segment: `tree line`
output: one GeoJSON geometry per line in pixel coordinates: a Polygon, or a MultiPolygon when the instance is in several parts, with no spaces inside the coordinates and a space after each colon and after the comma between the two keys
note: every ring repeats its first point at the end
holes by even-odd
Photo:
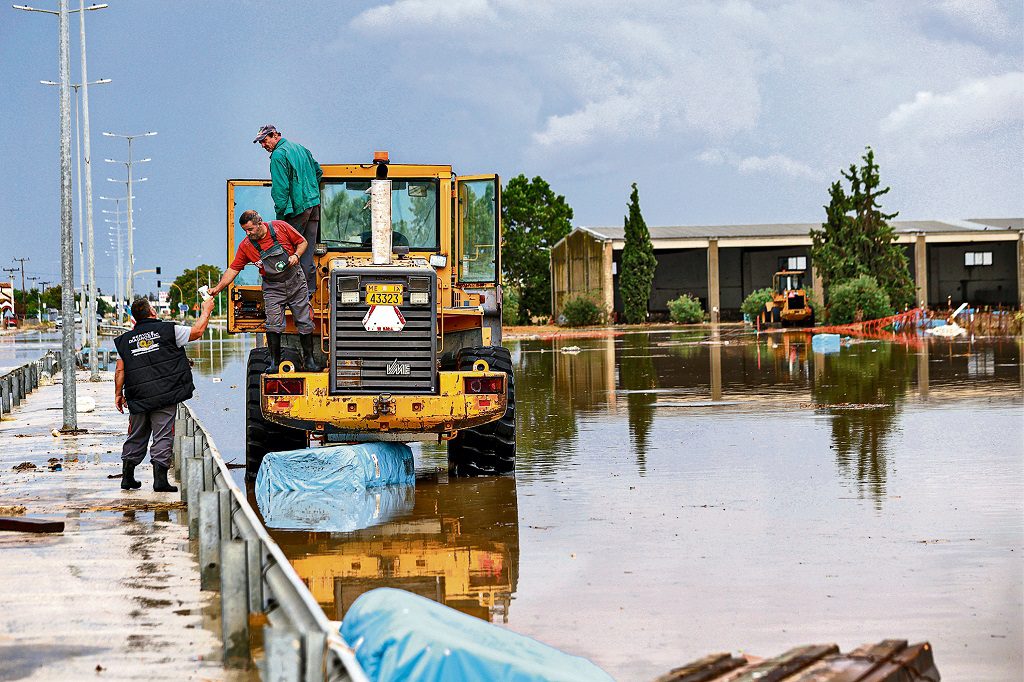
{"type": "MultiPolygon", "coordinates": [[[[890,222],[899,212],[886,213],[879,202],[891,189],[882,186],[879,167],[869,146],[858,163],[851,164],[829,188],[829,202],[825,207],[825,219],[819,228],[811,230],[810,258],[822,279],[826,318],[833,324],[882,317],[915,304],[915,290],[905,252],[896,242],[896,236],[890,222]]],[[[529,180],[522,174],[508,181],[501,200],[504,230],[502,263],[505,288],[505,324],[525,324],[548,321],[551,315],[550,249],[572,231],[573,208],[539,176],[529,180]]],[[[624,322],[634,324],[646,322],[649,316],[648,304],[657,263],[648,229],[641,212],[637,185],[633,182],[624,218],[625,240],[620,262],[619,287],[624,322]]],[[[575,326],[607,320],[611,311],[602,310],[598,302],[581,295],[566,300],[560,321],[575,326]]],[[[675,321],[700,321],[704,313],[697,298],[685,294],[669,303],[670,315],[675,321]]]]}

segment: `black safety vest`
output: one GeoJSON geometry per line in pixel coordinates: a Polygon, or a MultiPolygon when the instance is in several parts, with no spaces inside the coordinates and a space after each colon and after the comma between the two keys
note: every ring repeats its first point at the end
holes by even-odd
{"type": "Polygon", "coordinates": [[[138,320],[134,329],[117,337],[113,342],[124,365],[124,393],[131,413],[142,413],[182,402],[192,397],[194,390],[191,368],[184,348],[178,347],[175,341],[174,324],[154,318],[138,320]]]}

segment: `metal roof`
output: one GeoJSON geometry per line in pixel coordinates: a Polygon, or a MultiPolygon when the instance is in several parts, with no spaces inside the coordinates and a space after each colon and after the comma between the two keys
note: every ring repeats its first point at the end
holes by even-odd
{"type": "MultiPolygon", "coordinates": [[[[652,240],[669,239],[691,239],[807,236],[810,230],[820,228],[822,223],[775,223],[771,224],[676,226],[648,226],[652,240]]],[[[1024,230],[1024,218],[1009,218],[1005,219],[978,219],[954,221],[894,221],[890,223],[896,233],[996,231],[1013,231],[1024,230]]],[[[605,240],[622,240],[626,237],[624,227],[581,226],[577,228],[605,240]]]]}

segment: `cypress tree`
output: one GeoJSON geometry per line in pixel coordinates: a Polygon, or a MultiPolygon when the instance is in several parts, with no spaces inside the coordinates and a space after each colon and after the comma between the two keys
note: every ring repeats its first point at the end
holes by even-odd
{"type": "Polygon", "coordinates": [[[637,185],[633,183],[627,215],[624,220],[625,240],[622,256],[622,271],[619,278],[619,285],[624,307],[624,315],[627,323],[638,324],[646,321],[648,312],[648,303],[650,296],[657,262],[654,253],[649,232],[640,210],[637,185]]]}
{"type": "Polygon", "coordinates": [[[890,191],[889,187],[881,187],[879,168],[875,162],[873,150],[867,146],[860,168],[854,163],[842,175],[851,184],[848,194],[840,181],[833,182],[830,189],[830,203],[825,207],[826,219],[820,230],[810,230],[812,241],[811,258],[822,278],[826,296],[832,285],[863,275],[872,276],[888,294],[891,302],[897,309],[914,303],[914,284],[910,276],[906,253],[896,242],[895,232],[889,223],[899,212],[885,213],[877,200],[890,191]]]}

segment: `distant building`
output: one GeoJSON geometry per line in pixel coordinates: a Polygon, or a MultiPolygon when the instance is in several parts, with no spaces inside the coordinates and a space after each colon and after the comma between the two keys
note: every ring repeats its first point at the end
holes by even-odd
{"type": "Polygon", "coordinates": [[[7,281],[0,281],[0,328],[6,328],[7,320],[15,318],[15,303],[13,282],[7,281]]]}
{"type": "MultiPolygon", "coordinates": [[[[820,227],[820,223],[649,227],[657,263],[649,307],[652,313],[667,313],[667,302],[685,293],[698,297],[713,318],[738,319],[741,302],[753,291],[770,285],[773,273],[782,269],[808,270],[818,283],[810,257],[810,229],[820,227]]],[[[919,301],[935,306],[966,301],[973,305],[1021,306],[1024,287],[1024,218],[996,219],[972,219],[960,221],[892,221],[898,242],[906,250],[919,301]]],[[[557,318],[567,298],[586,293],[621,315],[623,308],[617,283],[624,240],[624,227],[577,227],[551,249],[552,309],[557,318]]]]}

